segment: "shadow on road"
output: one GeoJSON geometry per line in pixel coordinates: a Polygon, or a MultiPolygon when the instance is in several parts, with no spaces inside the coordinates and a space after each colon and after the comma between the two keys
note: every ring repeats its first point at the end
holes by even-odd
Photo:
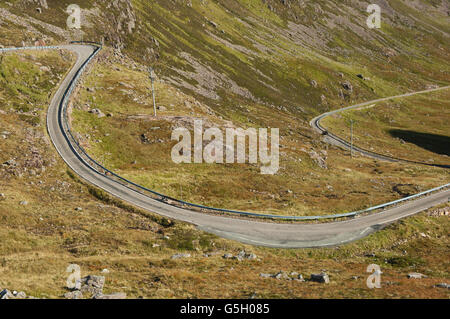
{"type": "Polygon", "coordinates": [[[408,130],[391,129],[389,132],[391,136],[402,139],[406,142],[414,144],[422,148],[437,154],[450,156],[450,137],[448,136],[417,132],[408,130]]]}

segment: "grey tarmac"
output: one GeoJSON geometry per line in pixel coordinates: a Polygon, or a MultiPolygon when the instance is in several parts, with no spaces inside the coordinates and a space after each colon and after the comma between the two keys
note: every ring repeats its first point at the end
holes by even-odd
{"type": "Polygon", "coordinates": [[[148,211],[173,219],[193,224],[202,230],[226,238],[248,244],[278,248],[299,248],[335,246],[354,241],[364,237],[400,219],[410,216],[437,205],[448,201],[450,197],[450,189],[411,201],[397,207],[387,209],[382,212],[353,219],[336,222],[310,224],[306,223],[273,223],[246,219],[230,218],[222,216],[205,214],[172,206],[156,200],[142,194],[121,184],[94,170],[78,157],[69,144],[60,125],[61,120],[59,110],[64,93],[77,71],[93,52],[94,48],[89,45],[64,45],[59,48],[71,50],[77,54],[77,61],[64,79],[54,95],[49,107],[47,117],[47,126],[49,135],[57,151],[70,168],[84,180],[123,200],[148,211]]]}

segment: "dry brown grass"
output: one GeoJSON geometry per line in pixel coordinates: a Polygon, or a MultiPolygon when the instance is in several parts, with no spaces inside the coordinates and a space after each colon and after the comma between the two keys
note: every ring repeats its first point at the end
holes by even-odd
{"type": "MultiPolygon", "coordinates": [[[[17,156],[18,167],[13,171],[0,167],[0,191],[6,195],[0,202],[0,287],[24,291],[37,297],[58,298],[65,292],[66,268],[71,263],[80,264],[83,275],[98,274],[105,268],[110,271],[106,276],[106,292],[125,291],[129,297],[162,298],[246,298],[256,293],[257,298],[354,298],[358,297],[377,298],[385,297],[436,298],[449,298],[448,290],[432,287],[436,283],[449,281],[448,241],[449,217],[428,217],[425,213],[399,223],[357,242],[337,248],[293,250],[281,250],[247,246],[198,231],[193,226],[177,222],[169,227],[155,216],[109,201],[100,201],[91,188],[77,180],[57,155],[45,134],[45,125],[35,126],[21,119],[15,112],[0,116],[0,128],[13,132],[9,138],[1,141],[0,163],[17,156]],[[305,278],[326,268],[332,282],[328,285],[309,282],[298,282],[260,278],[259,273],[274,273],[280,270],[300,272],[305,278]],[[31,147],[37,148],[42,157],[48,159],[45,170],[36,176],[24,171],[31,147]],[[367,265],[375,262],[382,266],[382,289],[370,290],[365,287],[367,265]],[[237,254],[241,249],[253,252],[260,258],[255,261],[224,260],[221,256],[225,253],[237,254]],[[406,275],[410,270],[426,273],[430,278],[418,280],[407,280],[406,275]],[[192,258],[173,260],[169,257],[178,252],[190,252],[192,258]],[[218,252],[216,256],[207,258],[202,255],[207,252],[218,252]],[[365,253],[374,253],[376,257],[365,257],[365,253]],[[28,201],[28,205],[19,205],[22,200],[28,201]],[[356,281],[351,276],[361,276],[356,281]],[[395,264],[384,262],[395,260],[395,264]],[[81,206],[82,211],[74,210],[81,206]]],[[[31,68],[33,59],[24,55],[23,68],[31,68]]],[[[56,56],[52,63],[62,68],[69,67],[56,56]]],[[[50,90],[40,89],[41,94],[46,97],[41,103],[47,104],[50,90]]],[[[30,99],[28,93],[13,102],[19,104],[30,99]]],[[[37,60],[44,65],[50,62],[41,55],[37,60]]],[[[30,77],[27,87],[36,84],[34,77],[30,77]]],[[[41,118],[46,114],[44,108],[37,111],[41,118]]],[[[0,110],[10,110],[3,103],[0,110]]],[[[0,86],[3,95],[6,87],[0,86]]]]}
{"type": "Polygon", "coordinates": [[[248,116],[235,115],[227,118],[234,123],[225,122],[219,114],[208,114],[208,107],[185,95],[167,83],[157,82],[156,87],[158,105],[166,106],[167,110],[158,112],[159,116],[154,119],[149,84],[147,74],[105,59],[85,78],[85,87],[95,88],[95,92],[81,91],[74,104],[73,125],[89,153],[109,168],[132,181],[167,195],[189,201],[216,207],[285,215],[315,215],[348,212],[400,198],[394,187],[399,184],[411,184],[413,194],[446,183],[448,172],[442,169],[400,164],[389,164],[358,156],[351,158],[349,153],[320,142],[320,137],[313,133],[306,121],[280,110],[274,118],[273,110],[261,105],[242,105],[243,109],[249,109],[248,116]],[[171,159],[171,149],[176,142],[171,140],[171,133],[174,128],[192,121],[192,117],[203,118],[205,122],[222,128],[233,123],[237,127],[279,127],[281,139],[280,170],[276,175],[261,175],[259,165],[241,164],[174,164],[171,159]],[[312,150],[327,158],[327,170],[318,166],[309,154],[312,150]],[[87,112],[88,108],[99,108],[105,113],[113,113],[112,117],[99,118],[87,112]],[[141,134],[146,135],[151,142],[142,143],[141,134]],[[181,116],[183,120],[172,120],[171,116],[181,116]],[[141,103],[135,102],[136,97],[141,103]]]}

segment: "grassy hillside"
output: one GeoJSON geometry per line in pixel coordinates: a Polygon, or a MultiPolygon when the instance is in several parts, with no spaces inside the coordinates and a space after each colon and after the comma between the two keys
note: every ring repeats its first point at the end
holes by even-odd
{"type": "Polygon", "coordinates": [[[199,231],[187,224],[169,221],[126,205],[79,181],[67,168],[55,151],[48,138],[43,121],[52,91],[52,81],[56,86],[74,59],[67,52],[25,52],[3,55],[0,66],[0,164],[0,238],[0,287],[24,291],[29,295],[44,298],[59,298],[66,292],[67,266],[73,262],[81,266],[81,275],[96,274],[106,276],[105,293],[123,291],[130,297],[159,298],[250,298],[309,298],[318,297],[348,298],[363,297],[448,298],[448,289],[434,288],[435,284],[449,280],[448,262],[445,258],[448,247],[449,216],[431,216],[425,213],[389,227],[360,241],[337,248],[293,250],[281,250],[252,247],[219,238],[199,231]],[[297,272],[307,279],[311,274],[325,270],[330,276],[331,284],[325,285],[308,281],[304,282],[261,277],[260,273],[278,273],[281,269],[287,274],[297,272]],[[374,262],[380,264],[382,269],[382,289],[370,290],[365,287],[367,265],[374,262]],[[256,254],[259,259],[242,261],[221,258],[226,252],[235,255],[242,249],[256,254]],[[429,278],[414,280],[406,277],[411,270],[424,273],[429,278]],[[190,258],[172,259],[172,254],[189,252],[190,258]]]}
{"type": "MultiPolygon", "coordinates": [[[[448,1],[384,1],[382,30],[367,30],[365,25],[367,1],[189,0],[118,0],[47,0],[48,9],[35,0],[12,0],[0,2],[0,44],[6,46],[41,43],[53,44],[78,39],[105,41],[105,48],[84,80],[72,107],[72,122],[82,143],[95,158],[127,177],[168,194],[216,206],[293,214],[312,214],[347,211],[399,197],[447,182],[449,174],[444,170],[407,165],[387,164],[360,157],[351,160],[349,153],[327,146],[308,128],[308,120],[318,113],[360,101],[449,83],[448,1]],[[282,165],[279,175],[262,177],[257,166],[175,166],[168,159],[171,143],[166,143],[173,126],[188,125],[194,115],[219,126],[281,127],[282,165]],[[66,6],[77,2],[83,9],[83,33],[65,30],[66,6]],[[153,64],[157,72],[158,118],[153,119],[146,68],[153,64]],[[87,111],[97,107],[108,116],[99,118],[87,111]],[[345,90],[343,83],[349,81],[353,90],[345,90]]],[[[50,298],[60,297],[66,292],[67,266],[72,263],[80,264],[82,275],[106,275],[105,292],[125,291],[129,297],[160,298],[357,298],[449,298],[448,290],[433,286],[450,280],[448,254],[449,217],[425,212],[390,226],[357,242],[336,248],[283,250],[247,246],[198,231],[191,225],[171,221],[131,207],[78,180],[56,153],[45,131],[45,113],[52,93],[73,61],[73,56],[63,51],[22,53],[0,55],[0,239],[0,287],[24,291],[29,295],[50,298]],[[330,285],[260,277],[260,273],[276,273],[280,271],[301,273],[305,278],[325,270],[330,276],[330,285]],[[382,268],[382,289],[371,290],[366,287],[366,267],[374,262],[382,268]],[[257,260],[222,259],[227,252],[236,256],[242,248],[259,256],[257,260]],[[423,279],[407,279],[407,273],[415,271],[429,276],[423,279]],[[190,253],[190,258],[171,259],[175,253],[190,253]]],[[[448,106],[446,92],[387,104],[371,110],[371,118],[381,125],[369,127],[375,148],[387,146],[390,152],[405,151],[385,131],[382,110],[394,108],[400,112],[389,117],[411,131],[410,109],[420,115],[420,132],[444,136],[448,133],[438,114],[448,106]],[[440,127],[429,130],[429,123],[439,123],[440,127]]],[[[438,161],[444,157],[411,145],[411,152],[438,161]]],[[[365,115],[356,114],[361,124],[366,122],[365,115]]]]}
{"type": "Polygon", "coordinates": [[[448,146],[450,142],[448,134],[450,127],[448,121],[450,115],[449,111],[450,89],[439,92],[381,103],[356,110],[347,111],[338,115],[326,118],[322,123],[332,132],[350,141],[349,122],[354,120],[354,144],[382,154],[399,158],[433,164],[450,165],[449,157],[450,155],[448,146]]]}
{"type": "MultiPolygon", "coordinates": [[[[217,207],[286,215],[315,215],[347,212],[400,198],[405,195],[396,191],[399,185],[409,185],[411,194],[445,184],[448,179],[448,170],[401,164],[389,164],[358,156],[352,160],[349,153],[320,142],[320,137],[313,133],[307,122],[298,120],[286,112],[278,111],[276,118],[269,109],[242,106],[243,109],[252,110],[253,116],[244,117],[233,114],[229,121],[212,113],[209,107],[190,96],[184,94],[169,83],[159,81],[156,85],[157,99],[160,108],[154,118],[150,84],[147,73],[134,69],[132,61],[117,59],[109,50],[105,50],[84,81],[78,97],[73,104],[72,124],[79,140],[89,153],[110,169],[131,180],[164,194],[185,200],[217,207]],[[192,133],[193,117],[204,119],[205,127],[216,126],[223,130],[227,127],[257,127],[256,121],[264,121],[266,127],[280,127],[280,168],[276,175],[261,175],[259,164],[175,164],[171,158],[171,149],[177,143],[171,140],[171,131],[178,126],[188,127],[192,133]],[[96,114],[89,113],[93,109],[98,109],[108,116],[99,118],[96,114]]],[[[436,109],[436,116],[448,106],[443,100],[436,109]]],[[[362,121],[357,127],[369,126],[374,130],[381,128],[362,121]]],[[[423,117],[424,125],[434,125],[430,118],[423,117]]],[[[424,155],[419,150],[410,157],[424,155]]],[[[398,125],[407,125],[399,118],[398,125]]],[[[445,130],[444,119],[440,127],[445,130]]]]}
{"type": "Polygon", "coordinates": [[[282,106],[291,114],[304,119],[343,104],[423,88],[431,84],[448,83],[449,38],[450,26],[447,16],[448,1],[412,1],[390,0],[382,5],[382,29],[370,31],[366,25],[368,2],[327,0],[307,1],[250,0],[192,1],[159,0],[81,1],[47,1],[48,7],[38,12],[39,2],[30,0],[17,0],[0,4],[13,18],[6,14],[2,19],[6,37],[2,44],[32,43],[36,39],[44,38],[49,42],[78,39],[102,41],[143,63],[153,65],[162,78],[211,106],[215,112],[227,118],[246,115],[239,106],[248,104],[257,109],[266,108],[273,111],[282,106]],[[69,3],[78,3],[83,10],[83,27],[81,31],[67,31],[65,9],[69,3]],[[348,93],[342,86],[343,81],[349,81],[355,89],[348,93]],[[356,74],[363,74],[366,80],[359,79],[356,74]]]}
{"type": "Polygon", "coordinates": [[[314,116],[328,110],[378,97],[393,95],[448,83],[450,49],[448,45],[450,26],[447,19],[448,3],[444,1],[385,1],[382,6],[382,28],[370,30],[366,25],[368,1],[262,1],[258,0],[188,1],[77,1],[83,11],[83,30],[67,31],[66,25],[68,1],[47,1],[48,7],[37,11],[38,1],[17,0],[2,4],[4,15],[1,27],[18,30],[22,37],[11,37],[12,32],[3,30],[5,44],[31,43],[40,38],[51,44],[76,39],[103,41],[107,47],[103,65],[96,66],[86,85],[95,88],[95,92],[84,91],[74,113],[74,124],[82,140],[96,158],[133,180],[172,196],[215,206],[287,214],[311,214],[350,211],[402,196],[393,190],[397,184],[413,184],[416,192],[444,183],[448,175],[440,170],[379,164],[367,159],[348,160],[348,154],[324,145],[309,129],[308,121],[314,116]],[[221,127],[231,124],[240,127],[281,127],[282,165],[279,175],[259,177],[259,167],[250,165],[173,165],[168,157],[173,143],[168,142],[172,128],[189,123],[189,117],[202,117],[221,127]],[[166,109],[158,113],[166,117],[155,121],[138,117],[152,112],[145,70],[148,65],[155,67],[157,76],[158,104],[166,109]],[[95,107],[115,116],[99,119],[86,112],[95,107]],[[166,116],[185,116],[183,120],[174,120],[166,116]],[[150,138],[149,143],[141,140],[142,133],[150,138]],[[118,69],[107,70],[116,62],[118,69]],[[381,180],[372,178],[375,171],[381,180]]]}

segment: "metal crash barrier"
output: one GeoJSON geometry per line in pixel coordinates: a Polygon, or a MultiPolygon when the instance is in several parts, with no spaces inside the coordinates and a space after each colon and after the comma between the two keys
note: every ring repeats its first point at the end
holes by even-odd
{"type": "MultiPolygon", "coordinates": [[[[76,155],[88,168],[105,177],[141,194],[172,206],[202,212],[223,213],[243,216],[283,220],[295,220],[299,221],[333,219],[351,217],[355,217],[362,214],[385,208],[438,191],[445,189],[450,187],[450,183],[404,198],[375,206],[352,212],[338,214],[318,216],[287,216],[255,213],[217,208],[191,203],[170,197],[144,187],[122,177],[111,171],[90,157],[78,141],[73,135],[69,124],[67,110],[70,98],[72,93],[76,87],[81,76],[87,66],[102,48],[102,44],[94,42],[83,41],[74,41],[70,44],[90,44],[96,49],[77,71],[65,92],[59,106],[59,124],[61,129],[71,148],[76,155]]],[[[24,50],[60,49],[63,47],[57,46],[36,46],[32,47],[10,48],[1,48],[0,52],[24,50]]]]}

